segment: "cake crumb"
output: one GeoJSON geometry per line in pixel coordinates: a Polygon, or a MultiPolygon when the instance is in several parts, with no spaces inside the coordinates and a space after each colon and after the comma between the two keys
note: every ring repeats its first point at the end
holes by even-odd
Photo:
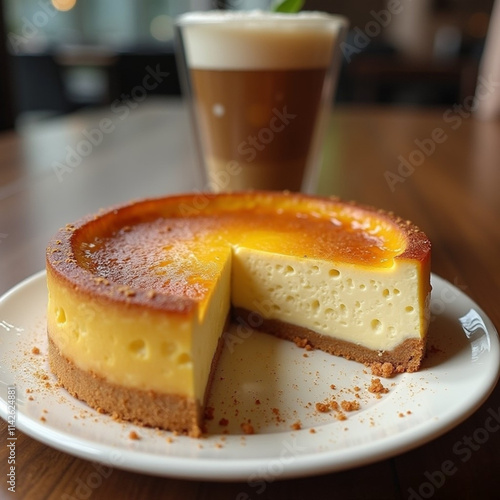
{"type": "Polygon", "coordinates": [[[386,362],[382,363],[372,363],[371,368],[372,375],[379,377],[388,378],[392,377],[397,371],[394,367],[392,363],[386,362]]]}
{"type": "Polygon", "coordinates": [[[31,352],[36,355],[40,354],[40,349],[37,347],[35,346],[33,347],[31,352]]]}
{"type": "Polygon", "coordinates": [[[336,388],[335,384],[331,384],[330,387],[330,389],[335,390],[336,388]]]}
{"type": "Polygon", "coordinates": [[[314,428],[310,428],[312,429],[309,429],[309,433],[314,434],[316,433],[316,430],[314,428]]]}
{"type": "Polygon", "coordinates": [[[174,442],[173,438],[169,436],[169,437],[166,438],[166,442],[170,444],[174,442]]]}
{"type": "Polygon", "coordinates": [[[136,431],[130,431],[129,435],[129,439],[134,440],[140,440],[140,436],[138,435],[136,431]]]}
{"type": "Polygon", "coordinates": [[[240,426],[243,432],[248,435],[251,435],[255,433],[254,428],[249,421],[246,423],[242,423],[241,426],[240,426]]]}
{"type": "Polygon", "coordinates": [[[325,403],[317,402],[315,406],[317,411],[321,413],[328,413],[330,410],[330,405],[325,403]]]}
{"type": "Polygon", "coordinates": [[[298,420],[292,424],[291,427],[294,430],[300,430],[302,429],[302,425],[300,420],[298,420]]]}
{"type": "Polygon", "coordinates": [[[46,422],[46,418],[43,416],[41,416],[40,419],[40,421],[45,422],[46,422]]]}
{"type": "Polygon", "coordinates": [[[388,389],[384,387],[379,378],[372,378],[371,383],[372,384],[368,387],[368,391],[370,392],[378,395],[388,393],[389,391],[388,389]]]}
{"type": "Polygon", "coordinates": [[[280,411],[278,408],[272,408],[272,412],[275,416],[278,423],[280,422],[284,422],[284,420],[281,416],[280,411]]]}
{"type": "Polygon", "coordinates": [[[29,388],[27,388],[25,392],[28,394],[29,394],[33,393],[33,389],[29,388]]]}
{"type": "Polygon", "coordinates": [[[336,418],[340,421],[348,420],[347,419],[347,418],[343,412],[339,412],[336,414],[336,418]]]}
{"type": "Polygon", "coordinates": [[[330,406],[332,410],[337,411],[338,411],[340,407],[339,406],[338,402],[334,400],[331,400],[329,403],[330,406]]]}
{"type": "Polygon", "coordinates": [[[308,351],[312,350],[312,347],[308,339],[299,337],[295,337],[294,336],[293,341],[297,347],[302,348],[308,351]]]}
{"type": "Polygon", "coordinates": [[[131,288],[127,286],[123,285],[121,287],[120,285],[117,289],[118,292],[123,294],[127,297],[132,297],[136,295],[136,292],[131,288]]]}
{"type": "Polygon", "coordinates": [[[205,409],[204,416],[205,420],[212,420],[214,419],[214,415],[215,409],[212,407],[207,406],[205,409]]]}
{"type": "Polygon", "coordinates": [[[360,410],[360,406],[359,402],[355,400],[351,401],[344,400],[340,403],[343,410],[348,412],[360,410]]]}
{"type": "Polygon", "coordinates": [[[255,402],[256,405],[260,405],[261,403],[259,399],[256,399],[255,402]]]}
{"type": "Polygon", "coordinates": [[[30,395],[28,398],[29,401],[33,401],[34,400],[33,396],[30,395]]]}
{"type": "Polygon", "coordinates": [[[219,425],[222,426],[226,426],[230,423],[229,422],[226,418],[221,418],[219,421],[219,425]]]}
{"type": "Polygon", "coordinates": [[[97,277],[93,278],[96,283],[99,284],[103,284],[107,286],[110,284],[108,280],[106,278],[102,277],[98,276],[100,277],[97,277]]]}

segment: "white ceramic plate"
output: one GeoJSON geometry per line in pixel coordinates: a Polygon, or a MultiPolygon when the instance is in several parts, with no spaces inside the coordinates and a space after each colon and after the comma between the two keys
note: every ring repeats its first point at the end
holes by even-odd
{"type": "Polygon", "coordinates": [[[368,390],[373,376],[362,365],[315,351],[308,352],[288,342],[257,332],[234,332],[226,346],[216,374],[210,406],[215,409],[206,437],[199,440],[115,421],[110,417],[96,412],[58,388],[48,368],[45,329],[46,288],[45,273],[41,272],[15,287],[0,300],[0,416],[7,420],[8,387],[16,385],[16,428],[48,445],[71,454],[106,465],[155,475],[214,480],[241,480],[258,489],[267,481],[336,471],[373,462],[407,451],[444,433],[468,417],[488,396],[496,384],[499,367],[499,344],[496,330],[482,310],[456,287],[433,275],[432,312],[428,355],[420,372],[381,380],[389,392],[378,397],[368,390]],[[339,412],[320,413],[315,404],[333,397],[338,401],[358,401],[360,410],[344,412],[345,420],[339,419],[339,412]],[[246,436],[241,426],[250,422],[256,434],[246,436]],[[131,439],[130,432],[135,431],[140,439],[131,439]],[[292,430],[292,425],[300,421],[300,429],[292,430]],[[35,346],[40,354],[32,353],[35,346]]]}

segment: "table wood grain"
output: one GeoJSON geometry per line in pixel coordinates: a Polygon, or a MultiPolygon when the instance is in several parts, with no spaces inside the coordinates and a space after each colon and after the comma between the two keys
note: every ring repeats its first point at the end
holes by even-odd
{"type": "MultiPolygon", "coordinates": [[[[433,243],[433,272],[455,284],[479,304],[496,325],[500,325],[499,291],[500,287],[500,123],[479,121],[452,108],[437,110],[345,107],[334,110],[328,134],[325,162],[319,190],[321,194],[333,194],[392,211],[424,228],[433,243]]],[[[43,267],[46,242],[60,226],[99,208],[137,198],[191,190],[198,186],[186,113],[179,101],[148,98],[123,118],[108,108],[24,125],[18,131],[0,134],[0,294],[43,267]],[[102,125],[105,119],[109,129],[85,157],[69,171],[61,172],[56,163],[64,163],[70,147],[84,151],[84,137],[102,125]]],[[[444,435],[407,453],[363,467],[309,478],[270,481],[260,488],[248,482],[218,483],[161,478],[114,469],[96,477],[95,464],[52,449],[18,432],[16,465],[17,481],[15,496],[7,491],[6,422],[0,421],[0,497],[30,499],[235,499],[282,499],[327,498],[341,499],[496,498],[500,487],[500,431],[491,429],[479,445],[473,434],[484,426],[490,412],[500,413],[500,391],[497,387],[487,401],[467,420],[444,435]],[[457,442],[469,443],[470,454],[464,462],[452,451],[457,442]],[[438,472],[449,459],[455,463],[457,471],[438,482],[438,472]]]]}

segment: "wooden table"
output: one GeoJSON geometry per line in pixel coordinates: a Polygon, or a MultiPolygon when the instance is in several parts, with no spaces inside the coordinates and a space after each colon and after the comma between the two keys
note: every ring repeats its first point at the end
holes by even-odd
{"type": "MultiPolygon", "coordinates": [[[[478,122],[458,109],[445,110],[338,108],[334,113],[328,139],[327,167],[323,173],[320,191],[384,208],[412,220],[425,230],[433,243],[433,271],[456,285],[479,303],[496,325],[500,325],[500,267],[498,263],[500,247],[500,124],[478,122]]],[[[196,186],[192,150],[185,111],[177,101],[154,101],[150,97],[127,116],[105,109],[25,126],[17,132],[0,135],[0,294],[43,267],[45,243],[60,226],[100,207],[137,198],[189,190],[196,186]],[[70,171],[56,173],[55,162],[64,163],[70,147],[85,152],[83,131],[91,132],[101,126],[102,136],[95,132],[92,150],[70,171]]],[[[481,444],[474,441],[475,431],[484,426],[490,411],[500,412],[500,389],[496,389],[482,407],[462,424],[432,442],[396,457],[352,470],[308,478],[268,482],[264,491],[248,483],[215,483],[154,477],[116,469],[84,498],[100,499],[249,498],[297,499],[308,498],[494,498],[500,489],[500,431],[492,427],[481,444]],[[457,462],[457,471],[437,486],[426,487],[430,476],[452,458],[457,462]],[[459,461],[453,450],[458,441],[469,443],[471,452],[466,462],[459,461]]],[[[17,498],[42,499],[83,498],[84,489],[77,492],[78,481],[86,481],[94,470],[93,464],[47,447],[19,432],[17,444],[17,498]]],[[[0,497],[7,498],[6,469],[7,465],[6,424],[0,422],[0,497]]]]}

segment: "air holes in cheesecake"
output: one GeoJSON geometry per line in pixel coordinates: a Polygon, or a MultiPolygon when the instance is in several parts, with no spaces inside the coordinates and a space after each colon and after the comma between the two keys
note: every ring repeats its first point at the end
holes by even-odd
{"type": "Polygon", "coordinates": [[[311,268],[312,273],[314,273],[318,274],[320,271],[319,267],[317,265],[313,265],[311,268]]]}
{"type": "Polygon", "coordinates": [[[343,316],[347,316],[347,309],[346,305],[342,303],[339,307],[340,313],[343,316]]]}
{"type": "Polygon", "coordinates": [[[405,309],[406,312],[410,313],[414,311],[414,307],[410,306],[406,306],[405,309]]]}
{"type": "Polygon", "coordinates": [[[330,269],[329,272],[329,276],[333,278],[338,278],[340,275],[340,271],[336,269],[330,269]]]}
{"type": "Polygon", "coordinates": [[[384,297],[387,297],[385,298],[389,297],[390,293],[390,292],[387,288],[385,289],[384,289],[382,293],[384,297]]]}
{"type": "Polygon", "coordinates": [[[129,346],[129,350],[136,356],[140,358],[145,358],[147,355],[147,348],[145,343],[143,339],[138,339],[131,342],[130,342],[129,346]]]}
{"type": "Polygon", "coordinates": [[[318,310],[320,306],[320,302],[317,300],[313,300],[311,304],[311,307],[313,311],[317,311],[318,310]]]}
{"type": "Polygon", "coordinates": [[[181,365],[190,363],[191,362],[191,358],[189,354],[187,353],[183,353],[178,356],[177,361],[181,365]]]}
{"type": "Polygon", "coordinates": [[[373,331],[377,334],[380,334],[382,331],[382,325],[381,321],[377,319],[373,319],[371,322],[371,327],[373,331]]]}
{"type": "Polygon", "coordinates": [[[396,330],[394,326],[389,326],[387,330],[388,330],[388,334],[389,338],[394,338],[396,334],[396,330]]]}
{"type": "Polygon", "coordinates": [[[57,323],[62,324],[66,322],[66,317],[65,310],[62,308],[57,308],[56,311],[56,319],[57,323]]]}
{"type": "Polygon", "coordinates": [[[292,266],[288,265],[285,267],[284,274],[286,275],[290,275],[295,273],[295,269],[292,266]]]}
{"type": "Polygon", "coordinates": [[[177,349],[175,344],[171,342],[162,342],[160,346],[160,352],[162,356],[169,357],[174,353],[177,349]]]}
{"type": "Polygon", "coordinates": [[[350,288],[351,288],[351,289],[355,287],[353,280],[350,278],[349,277],[346,281],[346,285],[350,288]]]}
{"type": "Polygon", "coordinates": [[[394,295],[400,295],[400,290],[396,288],[393,290],[394,295]]]}
{"type": "Polygon", "coordinates": [[[295,299],[294,298],[292,295],[288,295],[286,298],[286,302],[294,302],[295,299]]]}
{"type": "Polygon", "coordinates": [[[366,285],[362,283],[362,284],[359,285],[359,289],[363,291],[364,290],[366,290],[366,285]]]}

